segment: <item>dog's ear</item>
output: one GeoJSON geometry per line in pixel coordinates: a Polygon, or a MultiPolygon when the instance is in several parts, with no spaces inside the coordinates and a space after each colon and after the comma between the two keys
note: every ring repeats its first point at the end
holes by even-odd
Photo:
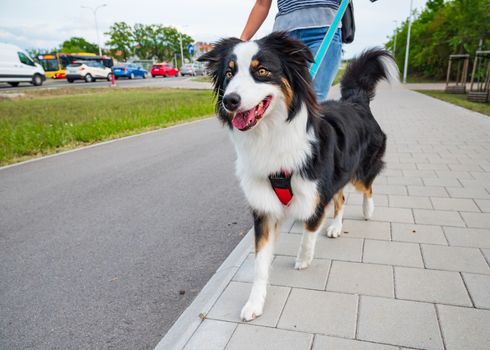
{"type": "Polygon", "coordinates": [[[224,58],[234,46],[241,42],[241,40],[237,38],[230,38],[222,39],[214,44],[214,48],[210,51],[200,56],[196,61],[203,62],[207,62],[208,69],[215,81],[220,71],[220,64],[224,58]]]}
{"type": "Polygon", "coordinates": [[[304,67],[308,67],[308,63],[314,63],[314,58],[309,48],[305,44],[298,40],[291,37],[285,32],[274,32],[260,40],[267,46],[272,48],[281,54],[282,58],[289,61],[291,63],[304,67]]]}

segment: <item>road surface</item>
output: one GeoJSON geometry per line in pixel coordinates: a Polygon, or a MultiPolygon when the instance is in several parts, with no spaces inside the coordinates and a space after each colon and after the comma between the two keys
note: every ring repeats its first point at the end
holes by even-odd
{"type": "Polygon", "coordinates": [[[240,232],[247,230],[251,224],[250,215],[234,175],[234,151],[226,133],[214,118],[182,126],[163,130],[0,170],[0,349],[152,349],[240,240],[240,232]]]}

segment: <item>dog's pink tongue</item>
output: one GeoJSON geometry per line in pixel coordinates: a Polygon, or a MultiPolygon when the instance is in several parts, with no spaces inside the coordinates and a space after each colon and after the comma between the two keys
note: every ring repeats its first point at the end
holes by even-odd
{"type": "Polygon", "coordinates": [[[232,124],[238,129],[243,129],[247,127],[253,120],[255,117],[255,113],[254,109],[251,109],[251,110],[243,112],[237,113],[234,118],[233,117],[232,124]]]}

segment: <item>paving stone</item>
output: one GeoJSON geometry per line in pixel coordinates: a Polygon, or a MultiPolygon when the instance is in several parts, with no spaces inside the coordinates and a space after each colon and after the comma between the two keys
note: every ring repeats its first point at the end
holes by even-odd
{"type": "MultiPolygon", "coordinates": [[[[350,193],[346,202],[346,204],[351,205],[362,205],[363,200],[363,196],[361,193],[355,192],[354,193],[350,193]]],[[[373,199],[376,206],[388,207],[388,195],[380,194],[374,194],[373,199]]]]}
{"type": "Polygon", "coordinates": [[[388,169],[403,170],[416,170],[416,166],[415,163],[408,163],[389,161],[391,162],[387,162],[387,167],[388,169]]]}
{"type": "Polygon", "coordinates": [[[424,177],[423,182],[425,186],[436,186],[455,187],[461,187],[461,183],[455,178],[425,178],[424,177]]]}
{"type": "Polygon", "coordinates": [[[449,166],[450,170],[457,171],[481,171],[483,170],[479,165],[475,164],[449,164],[449,166]]]}
{"type": "Polygon", "coordinates": [[[414,208],[431,209],[432,205],[428,197],[414,196],[405,196],[389,195],[389,201],[390,207],[407,208],[414,208]]]}
{"type": "Polygon", "coordinates": [[[490,265],[490,249],[481,249],[481,251],[483,254],[485,258],[487,263],[490,265]]]}
{"type": "Polygon", "coordinates": [[[485,212],[490,213],[490,200],[480,199],[475,199],[475,201],[481,211],[485,212]]]}
{"type": "Polygon", "coordinates": [[[359,262],[361,261],[363,240],[355,238],[346,238],[345,236],[335,239],[323,237],[318,237],[315,252],[315,257],[323,259],[332,259],[350,261],[359,262]]]}
{"type": "Polygon", "coordinates": [[[490,181],[490,172],[470,172],[472,176],[467,178],[470,179],[485,180],[490,181]]]}
{"type": "Polygon", "coordinates": [[[397,223],[392,223],[392,241],[400,241],[418,243],[424,243],[435,244],[448,245],[441,227],[433,225],[407,224],[397,223]]]}
{"type": "Polygon", "coordinates": [[[333,261],[331,270],[327,286],[327,291],[342,292],[357,294],[392,297],[394,297],[393,276],[392,266],[378,265],[373,264],[333,261]]]}
{"type": "Polygon", "coordinates": [[[475,309],[460,307],[441,305],[437,305],[440,323],[447,350],[488,350],[490,342],[490,334],[489,330],[490,320],[490,310],[475,309]]]}
{"type": "MultiPolygon", "coordinates": [[[[248,299],[252,285],[251,283],[231,282],[218,299],[207,315],[208,319],[213,319],[234,322],[241,322],[240,315],[241,308],[243,307],[248,299]]],[[[268,286],[267,293],[267,299],[264,308],[263,315],[250,322],[251,324],[275,327],[290,291],[290,288],[277,286],[268,286]]]]}
{"type": "Polygon", "coordinates": [[[234,323],[212,320],[206,319],[199,327],[185,347],[184,350],[223,350],[231,337],[237,326],[238,325],[234,323]]]}
{"type": "Polygon", "coordinates": [[[330,260],[316,259],[313,260],[311,266],[303,270],[298,270],[294,269],[295,257],[285,256],[278,256],[273,260],[270,276],[270,284],[274,285],[278,285],[311,289],[324,290],[326,284],[330,266],[330,260]]]}
{"type": "Polygon", "coordinates": [[[253,253],[249,254],[240,267],[233,278],[234,281],[245,282],[249,282],[249,283],[253,282],[254,274],[254,268],[255,254],[253,253]]]}
{"type": "Polygon", "coordinates": [[[474,303],[476,308],[483,308],[490,309],[490,275],[485,275],[465,273],[462,274],[469,292],[474,303]]]}
{"type": "Polygon", "coordinates": [[[444,229],[449,245],[454,246],[468,247],[485,248],[490,248],[490,229],[486,230],[487,229],[462,228],[450,227],[445,227],[444,229]]]}
{"type": "Polygon", "coordinates": [[[309,350],[313,339],[313,335],[297,332],[271,328],[240,324],[231,339],[225,350],[248,350],[252,349],[257,350],[309,350]]]}
{"type": "Polygon", "coordinates": [[[402,170],[397,170],[384,168],[380,175],[385,176],[402,176],[403,174],[402,170]]]}
{"type": "Polygon", "coordinates": [[[376,185],[378,186],[373,186],[373,193],[378,194],[388,194],[401,195],[405,195],[407,194],[407,190],[405,186],[401,185],[376,185]]]}
{"type": "Polygon", "coordinates": [[[464,187],[460,188],[452,187],[448,187],[447,190],[449,193],[451,197],[458,198],[482,199],[490,199],[490,193],[488,193],[484,187],[464,187]]]}
{"type": "Polygon", "coordinates": [[[281,317],[279,321],[278,328],[288,329],[292,330],[351,338],[355,336],[358,297],[354,295],[329,292],[325,292],[294,288],[291,292],[281,317]]]}
{"type": "Polygon", "coordinates": [[[434,210],[418,209],[413,209],[416,224],[448,225],[446,226],[459,226],[464,227],[465,225],[459,214],[459,213],[451,211],[434,210]]]}
{"type": "MultiPolygon", "coordinates": [[[[410,209],[401,208],[381,207],[375,207],[374,213],[371,220],[378,221],[398,222],[409,223],[413,223],[413,218],[412,213],[410,209]]],[[[344,213],[344,218],[351,219],[364,220],[362,212],[362,206],[358,206],[346,205],[344,213]]]]}
{"type": "Polygon", "coordinates": [[[423,267],[423,261],[418,244],[411,243],[367,240],[365,241],[363,262],[370,263],[377,263],[381,264],[405,266],[419,267],[423,267]]]}
{"type": "Polygon", "coordinates": [[[425,264],[427,268],[433,269],[453,271],[468,272],[481,273],[490,274],[490,269],[479,250],[475,248],[453,247],[448,247],[442,246],[421,244],[425,264]]]}
{"type": "Polygon", "coordinates": [[[459,273],[455,272],[422,269],[399,267],[394,267],[395,277],[396,295],[397,299],[406,299],[416,301],[422,301],[434,303],[438,303],[458,305],[471,307],[472,305],[461,277],[459,273]]]}
{"type": "Polygon", "coordinates": [[[467,171],[451,171],[439,170],[435,170],[439,178],[448,178],[467,179],[474,179],[474,177],[467,171]]]}
{"type": "Polygon", "coordinates": [[[365,238],[385,240],[390,240],[390,224],[386,222],[358,220],[351,220],[347,219],[343,221],[343,225],[342,234],[350,238],[365,238]]]}
{"type": "Polygon", "coordinates": [[[449,167],[444,163],[419,163],[421,164],[417,164],[417,168],[421,170],[444,170],[448,171],[449,169],[449,167]]]}
{"type": "Polygon", "coordinates": [[[359,314],[358,339],[370,341],[417,348],[442,350],[443,346],[435,310],[433,304],[366,296],[361,296],[359,314]]]}
{"type": "Polygon", "coordinates": [[[398,350],[398,347],[387,345],[380,344],[361,341],[321,335],[316,335],[314,341],[312,350],[398,350]]]}
{"type": "Polygon", "coordinates": [[[485,228],[490,228],[490,213],[478,213],[462,212],[461,214],[468,227],[485,228]]]}
{"type": "Polygon", "coordinates": [[[301,239],[301,235],[297,234],[284,234],[279,237],[276,242],[275,249],[275,255],[283,255],[296,256],[300,246],[301,239]]]}
{"type": "Polygon", "coordinates": [[[302,234],[304,231],[304,222],[302,221],[295,221],[293,225],[290,230],[290,233],[298,233],[302,234]]]}
{"type": "Polygon", "coordinates": [[[387,183],[390,185],[423,185],[421,178],[417,177],[409,177],[401,176],[397,177],[393,176],[389,176],[388,178],[387,176],[387,183]]]}
{"type": "Polygon", "coordinates": [[[464,211],[468,211],[470,212],[474,211],[476,212],[480,212],[479,208],[476,206],[475,202],[471,199],[450,198],[446,198],[432,197],[431,200],[433,205],[435,209],[442,210],[464,211]]]}
{"type": "Polygon", "coordinates": [[[431,196],[444,197],[448,197],[448,193],[446,191],[444,187],[430,186],[419,186],[409,185],[408,187],[407,185],[408,191],[408,195],[413,196],[431,196]]]}
{"type": "Polygon", "coordinates": [[[464,187],[484,187],[488,190],[490,187],[490,180],[476,179],[471,180],[467,179],[463,180],[459,180],[463,186],[464,187]]]}

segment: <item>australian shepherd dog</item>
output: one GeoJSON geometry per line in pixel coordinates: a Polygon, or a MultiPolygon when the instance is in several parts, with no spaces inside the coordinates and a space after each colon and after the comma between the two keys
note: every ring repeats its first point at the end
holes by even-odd
{"type": "Polygon", "coordinates": [[[322,229],[328,207],[333,206],[333,221],[326,230],[327,237],[338,237],[341,233],[344,201],[343,188],[351,182],[363,195],[363,214],[366,219],[370,218],[374,211],[372,183],[384,166],[382,158],[385,152],[386,137],[371,112],[369,103],[374,98],[376,84],[383,79],[396,78],[398,71],[390,53],[382,49],[370,49],[352,61],[346,70],[341,82],[341,100],[317,103],[309,72],[309,64],[314,60],[310,50],[302,43],[289,37],[286,33],[275,32],[257,41],[244,42],[235,38],[223,39],[216,44],[213,50],[201,56],[198,61],[206,62],[213,80],[218,117],[228,129],[237,154],[236,173],[253,214],[255,237],[255,275],[251,293],[241,312],[241,319],[249,321],[263,314],[269,270],[281,221],[286,218],[304,221],[304,231],[295,263],[295,269],[306,269],[312,262],[317,236],[322,229]]]}

